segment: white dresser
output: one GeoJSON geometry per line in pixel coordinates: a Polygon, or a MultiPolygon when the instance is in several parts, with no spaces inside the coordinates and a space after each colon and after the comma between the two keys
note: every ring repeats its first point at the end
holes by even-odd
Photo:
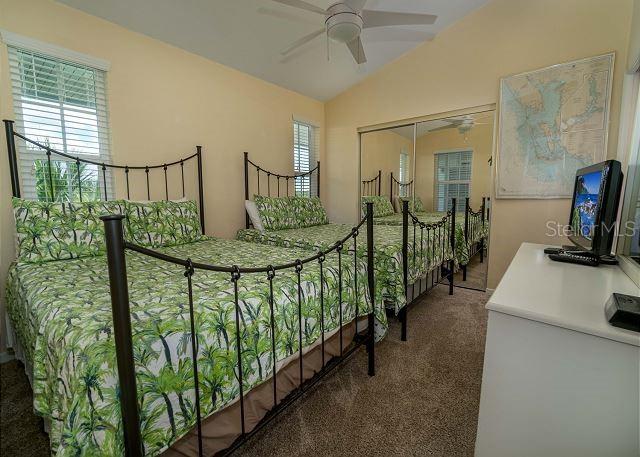
{"type": "Polygon", "coordinates": [[[550,261],[543,252],[544,245],[523,243],[486,307],[489,311],[476,449],[477,457],[572,457],[636,457],[640,455],[640,334],[610,326],[604,315],[604,304],[613,292],[640,296],[640,289],[616,266],[589,267],[550,261]]]}

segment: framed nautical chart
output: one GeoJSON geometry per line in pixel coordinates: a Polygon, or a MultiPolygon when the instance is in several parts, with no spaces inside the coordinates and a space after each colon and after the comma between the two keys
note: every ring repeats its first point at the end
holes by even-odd
{"type": "Polygon", "coordinates": [[[513,76],[502,78],[500,82],[500,114],[498,148],[496,196],[502,198],[538,199],[543,198],[571,198],[576,170],[606,159],[608,127],[614,58],[614,52],[604,55],[583,59],[513,76]]]}

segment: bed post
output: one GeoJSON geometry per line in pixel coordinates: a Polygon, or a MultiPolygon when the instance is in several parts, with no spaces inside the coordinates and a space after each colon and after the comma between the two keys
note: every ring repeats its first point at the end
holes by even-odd
{"type": "Polygon", "coordinates": [[[142,445],[140,431],[132,338],[129,302],[129,297],[125,255],[125,244],[123,236],[122,215],[109,215],[100,217],[104,224],[112,309],[115,344],[120,394],[120,402],[123,426],[125,456],[130,457],[142,456],[142,445]]]}
{"type": "Polygon", "coordinates": [[[202,146],[196,146],[197,152],[198,181],[199,205],[200,220],[202,232],[204,235],[205,231],[204,205],[203,181],[202,166],[202,146]]]}
{"type": "MultiPolygon", "coordinates": [[[[469,212],[470,208],[469,201],[469,197],[466,197],[465,202],[465,208],[464,231],[464,241],[468,250],[469,248],[468,236],[469,234],[469,212]]],[[[463,276],[462,280],[466,282],[467,276],[467,265],[463,265],[462,267],[463,276]]]]}
{"type": "MultiPolygon", "coordinates": [[[[248,152],[244,151],[244,179],[245,197],[245,201],[249,199],[249,189],[248,166],[248,152]]],[[[245,208],[245,228],[248,229],[250,228],[250,220],[248,212],[247,213],[245,208]]]]}
{"type": "Polygon", "coordinates": [[[378,182],[378,196],[381,196],[381,170],[379,170],[378,175],[377,184],[378,182]]]}
{"type": "Polygon", "coordinates": [[[373,202],[366,202],[367,214],[367,274],[369,293],[372,307],[368,317],[368,340],[367,344],[368,356],[368,372],[369,376],[375,376],[375,370],[375,308],[376,304],[374,276],[374,252],[373,231],[374,227],[373,220],[373,202]]]}
{"type": "MultiPolygon", "coordinates": [[[[393,172],[391,172],[390,175],[390,200],[393,207],[393,172]]],[[[399,193],[400,195],[400,192],[399,193]]]]}
{"type": "Polygon", "coordinates": [[[5,129],[10,171],[10,176],[13,195],[15,197],[20,197],[20,188],[18,171],[14,132],[14,120],[3,120],[5,125],[5,129]]]}
{"type": "Polygon", "coordinates": [[[317,197],[320,198],[320,161],[317,161],[317,197]]]}
{"type": "Polygon", "coordinates": [[[456,198],[452,198],[451,221],[450,233],[451,247],[452,251],[450,263],[449,282],[449,295],[453,295],[454,281],[454,274],[456,251],[456,223],[455,219],[456,215],[456,198]]]}
{"type": "MultiPolygon", "coordinates": [[[[481,225],[483,233],[484,233],[485,218],[485,210],[486,198],[482,196],[481,218],[481,225]]],[[[483,263],[484,257],[484,235],[480,238],[479,242],[480,246],[480,263],[483,263]]]]}
{"type": "Polygon", "coordinates": [[[409,204],[408,200],[402,200],[403,223],[402,234],[402,251],[403,273],[403,282],[406,301],[405,306],[400,310],[401,330],[401,341],[407,341],[407,308],[409,304],[408,299],[408,222],[409,204]]]}

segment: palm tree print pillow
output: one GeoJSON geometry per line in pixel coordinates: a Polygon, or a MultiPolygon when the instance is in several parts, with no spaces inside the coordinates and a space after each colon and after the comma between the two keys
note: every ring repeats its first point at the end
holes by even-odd
{"type": "Polygon", "coordinates": [[[17,258],[18,262],[36,263],[101,255],[105,252],[104,229],[100,216],[107,214],[120,214],[124,213],[123,201],[67,202],[47,202],[13,198],[13,205],[16,224],[17,244],[17,258]]]}
{"type": "Polygon", "coordinates": [[[301,197],[297,196],[279,197],[267,197],[258,195],[254,195],[254,199],[264,226],[265,230],[277,230],[308,227],[311,226],[327,224],[328,220],[325,209],[318,197],[301,197]]]}
{"type": "Polygon", "coordinates": [[[127,217],[126,228],[126,236],[129,241],[145,247],[156,248],[166,246],[176,246],[206,239],[202,232],[196,202],[192,201],[169,201],[137,202],[125,201],[125,212],[127,217]]]}
{"type": "Polygon", "coordinates": [[[373,204],[374,217],[382,217],[390,215],[394,213],[393,207],[388,197],[384,196],[362,196],[362,210],[363,214],[366,214],[366,203],[372,202],[373,204]]]}
{"type": "Polygon", "coordinates": [[[296,228],[308,227],[313,226],[328,224],[328,218],[325,210],[319,197],[297,197],[290,197],[295,201],[293,202],[294,210],[298,223],[296,228]]]}

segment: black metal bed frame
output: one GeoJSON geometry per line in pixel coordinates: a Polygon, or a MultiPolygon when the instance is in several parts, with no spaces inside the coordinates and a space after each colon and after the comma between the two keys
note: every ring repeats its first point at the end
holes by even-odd
{"type": "MultiPolygon", "coordinates": [[[[250,200],[249,171],[249,166],[255,167],[257,179],[257,194],[262,195],[260,192],[260,173],[264,173],[267,180],[267,196],[271,197],[271,185],[272,177],[276,179],[276,189],[275,196],[281,197],[281,179],[285,181],[284,184],[286,192],[284,196],[290,196],[289,183],[292,182],[294,187],[292,195],[295,195],[295,183],[298,178],[309,176],[310,180],[314,172],[316,173],[316,194],[320,198],[320,161],[317,160],[316,167],[306,172],[301,172],[290,175],[276,173],[266,170],[260,166],[251,161],[248,156],[248,152],[244,152],[244,182],[245,200],[250,200]]],[[[245,224],[247,229],[251,227],[251,221],[247,212],[245,224]]]]}
{"type": "MultiPolygon", "coordinates": [[[[409,209],[409,200],[402,200],[402,213],[403,217],[402,230],[402,264],[406,301],[405,306],[401,309],[398,317],[401,323],[401,341],[407,341],[407,334],[408,308],[445,279],[448,279],[449,295],[453,295],[454,286],[455,254],[456,239],[455,235],[456,199],[452,198],[452,208],[441,220],[433,223],[423,223],[409,209]],[[413,241],[411,245],[413,268],[417,260],[416,251],[417,240],[420,242],[419,261],[425,261],[421,254],[425,242],[430,243],[431,253],[440,253],[440,262],[435,265],[428,266],[424,275],[412,284],[409,284],[409,261],[408,254],[410,246],[409,239],[409,227],[412,227],[413,235],[413,241]],[[450,251],[447,250],[446,234],[449,234],[450,251]]],[[[429,262],[428,255],[426,261],[429,262]]]]}
{"type": "Polygon", "coordinates": [[[46,191],[52,201],[56,201],[57,197],[52,175],[51,155],[61,157],[76,165],[79,190],[79,199],[83,202],[82,189],[80,178],[80,163],[98,166],[102,173],[104,201],[109,200],[106,172],[110,170],[120,170],[125,174],[127,199],[131,199],[130,180],[130,173],[134,171],[144,171],[146,179],[147,200],[151,200],[150,177],[151,171],[162,170],[164,174],[165,192],[164,199],[169,201],[169,192],[167,170],[172,167],[181,166],[182,196],[186,197],[185,187],[184,164],[195,158],[197,162],[199,213],[202,232],[205,233],[204,200],[202,163],[202,146],[196,146],[196,153],[172,162],[155,165],[141,166],[118,165],[99,162],[71,155],[51,148],[29,138],[14,130],[14,120],[3,120],[5,128],[12,190],[14,197],[21,197],[17,151],[15,137],[45,152],[47,164],[47,180],[46,191]]]}
{"type": "MultiPolygon", "coordinates": [[[[190,258],[181,259],[125,241],[123,227],[124,215],[106,215],[101,217],[104,225],[116,354],[125,456],[135,457],[143,455],[136,385],[126,259],[126,251],[133,251],[160,261],[183,266],[187,284],[191,335],[196,335],[196,329],[192,279],[198,270],[229,274],[234,290],[237,360],[235,370],[239,386],[240,420],[240,435],[231,446],[220,453],[228,456],[281,412],[354,353],[363,344],[368,351],[368,375],[375,376],[375,287],[373,269],[373,203],[368,203],[367,214],[349,234],[329,248],[304,259],[296,259],[288,263],[258,267],[221,266],[193,262],[190,258]],[[245,425],[244,399],[240,308],[238,292],[238,283],[242,275],[252,273],[264,273],[269,285],[269,300],[273,373],[274,406],[251,431],[247,431],[245,425]],[[299,385],[278,403],[276,393],[277,386],[273,281],[277,273],[285,270],[294,271],[297,277],[298,343],[299,385]],[[360,229],[366,224],[367,237],[367,291],[372,309],[367,315],[367,328],[362,332],[358,331],[358,299],[357,276],[354,274],[356,305],[354,322],[355,330],[352,343],[343,348],[342,279],[342,251],[351,239],[356,247],[360,229]],[[301,270],[312,261],[319,264],[322,365],[319,372],[305,381],[303,373],[301,270]],[[324,282],[324,263],[326,255],[333,252],[338,255],[338,291],[340,354],[325,361],[324,282]]],[[[129,174],[130,170],[144,170],[146,177],[147,195],[150,199],[149,174],[151,170],[163,169],[165,179],[165,198],[168,199],[167,167],[180,165],[184,195],[184,162],[197,157],[198,187],[201,223],[204,233],[202,162],[201,147],[191,156],[174,162],[151,166],[125,166],[94,162],[61,152],[27,138],[13,129],[13,121],[5,120],[12,190],[14,196],[20,197],[20,185],[15,137],[45,151],[49,168],[49,182],[51,199],[56,198],[50,167],[52,155],[64,157],[72,163],[88,163],[101,167],[104,180],[107,168],[124,170],[127,183],[127,197],[130,197],[129,174]]],[[[198,455],[203,456],[202,431],[202,412],[200,406],[199,380],[197,358],[199,348],[197,338],[191,338],[191,353],[194,377],[198,455]]],[[[354,273],[358,267],[358,259],[354,256],[354,273]]],[[[106,184],[103,196],[108,199],[106,184]]]]}
{"type": "Polygon", "coordinates": [[[389,196],[393,205],[393,195],[401,196],[402,191],[406,189],[406,196],[410,196],[413,188],[414,180],[406,182],[402,182],[396,179],[393,172],[390,173],[390,192],[389,196]],[[393,192],[396,191],[396,193],[393,192]]]}
{"type": "MultiPolygon", "coordinates": [[[[192,279],[197,270],[228,273],[233,284],[236,329],[237,377],[239,388],[240,418],[240,436],[223,454],[230,454],[319,381],[358,349],[361,345],[365,345],[368,353],[368,375],[375,376],[375,289],[373,273],[373,204],[367,206],[367,216],[345,237],[330,248],[304,259],[274,266],[241,268],[237,266],[220,266],[192,262],[190,258],[180,259],[124,241],[122,226],[123,215],[102,216],[105,230],[116,348],[125,446],[125,455],[130,456],[142,456],[142,447],[137,400],[126,261],[126,250],[134,251],[161,261],[183,266],[187,281],[191,334],[196,336],[192,279]],[[251,273],[264,273],[269,284],[269,298],[272,358],[273,362],[273,407],[250,432],[246,430],[245,419],[242,359],[242,342],[240,334],[240,303],[238,293],[238,283],[242,275],[251,273]],[[298,344],[299,382],[297,388],[281,401],[277,401],[277,383],[273,281],[277,271],[294,270],[297,276],[298,344]],[[367,232],[367,280],[371,311],[367,315],[367,328],[364,333],[358,333],[358,301],[356,284],[355,332],[352,344],[348,349],[343,348],[342,283],[342,251],[346,242],[353,238],[355,246],[360,229],[365,223],[367,232]],[[305,381],[303,374],[301,272],[305,265],[317,261],[320,269],[320,299],[322,367],[313,377],[305,381]],[[325,361],[325,337],[323,264],[327,254],[335,251],[338,256],[338,267],[339,287],[338,291],[340,354],[329,361],[325,361]]],[[[198,349],[197,338],[191,338],[191,348],[194,376],[198,455],[203,456],[202,427],[197,359],[198,349]]],[[[354,267],[357,272],[357,259],[354,255],[354,267]]]]}
{"type": "MultiPolygon", "coordinates": [[[[485,223],[489,220],[488,210],[486,207],[487,200],[491,199],[488,197],[483,197],[480,209],[477,211],[473,211],[470,205],[470,198],[466,196],[465,203],[464,239],[469,249],[469,262],[475,255],[480,254],[480,263],[484,262],[485,241],[484,237],[474,242],[469,246],[469,240],[474,240],[477,234],[478,221],[484,230],[485,223]]],[[[467,276],[467,265],[461,265],[463,278],[461,279],[466,282],[467,276]]]]}
{"type": "Polygon", "coordinates": [[[368,180],[361,180],[361,196],[370,196],[372,195],[377,196],[381,196],[381,170],[379,170],[376,176],[368,180]]]}

